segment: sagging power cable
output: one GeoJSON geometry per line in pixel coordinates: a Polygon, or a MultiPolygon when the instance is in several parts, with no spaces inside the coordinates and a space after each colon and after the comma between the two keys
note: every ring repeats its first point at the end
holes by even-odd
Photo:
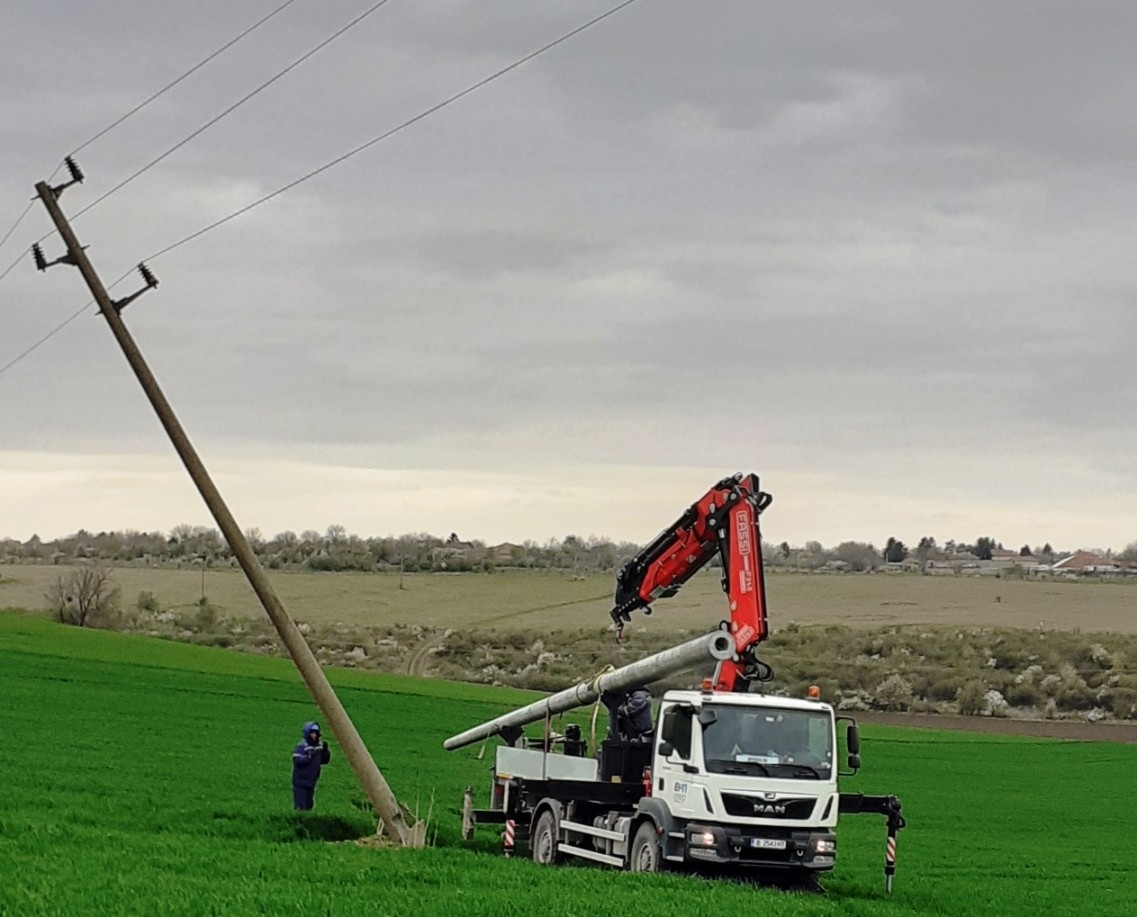
{"type": "Polygon", "coordinates": [[[287,0],[234,37],[169,83],[75,148],[71,153],[72,157],[93,143],[143,109],[237,43],[291,5],[296,0],[287,0]]]}
{"type": "Polygon", "coordinates": [[[432,115],[572,38],[634,3],[637,0],[623,0],[617,5],[532,52],[470,85],[440,102],[345,153],[218,220],[159,250],[144,260],[151,261],[162,256],[281,195],[432,115]]]}
{"type": "MultiPolygon", "coordinates": [[[[87,301],[83,306],[61,322],[7,363],[0,367],[0,376],[4,375],[9,370],[44,344],[96,304],[94,299],[87,301]]],[[[108,291],[114,289],[134,273],[133,269],[123,274],[113,282],[106,287],[108,291]]]]}
{"type": "MultiPolygon", "coordinates": [[[[170,82],[106,126],[71,151],[73,156],[97,141],[146,107],[267,22],[297,0],[286,0],[270,12],[232,38],[170,82]]],[[[34,197],[26,206],[11,227],[0,240],[1,249],[36,203],[34,197]]],[[[0,275],[1,282],[30,249],[23,251],[18,259],[0,275]]],[[[48,180],[50,182],[58,172],[59,166],[48,180]]]]}
{"type": "Polygon", "coordinates": [[[75,213],[70,219],[77,219],[126,186],[249,101],[294,69],[357,25],[386,4],[390,0],[380,0],[346,24],[232,104],[197,128],[165,151],[75,213]]]}
{"type": "MultiPolygon", "coordinates": [[[[611,8],[511,63],[364,143],[268,194],[148,256],[144,261],[152,261],[279,196],[452,104],[596,25],[637,1],[623,0],[611,8]]],[[[93,305],[91,301],[0,369],[0,375],[4,374],[93,305]]],[[[112,288],[130,275],[129,271],[108,287],[112,288]]],[[[383,4],[379,2],[369,13],[383,4]]]]}

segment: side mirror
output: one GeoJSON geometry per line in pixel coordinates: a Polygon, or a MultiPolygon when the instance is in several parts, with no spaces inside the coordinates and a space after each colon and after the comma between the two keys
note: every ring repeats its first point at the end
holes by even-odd
{"type": "Polygon", "coordinates": [[[846,745],[848,753],[852,756],[859,755],[860,745],[859,728],[856,723],[850,723],[847,730],[846,739],[846,745]]]}
{"type": "Polygon", "coordinates": [[[675,749],[671,742],[664,740],[659,743],[658,752],[663,758],[669,758],[674,753],[675,749]]]}
{"type": "Polygon", "coordinates": [[[860,755],[852,753],[848,755],[848,767],[854,772],[860,769],[861,764],[860,755]]]}
{"type": "Polygon", "coordinates": [[[699,712],[698,719],[701,726],[705,728],[717,722],[717,714],[715,710],[708,708],[704,708],[699,712]]]}

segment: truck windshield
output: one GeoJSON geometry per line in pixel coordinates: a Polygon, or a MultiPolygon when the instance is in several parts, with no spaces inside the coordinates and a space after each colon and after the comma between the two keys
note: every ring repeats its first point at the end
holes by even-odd
{"type": "Polygon", "coordinates": [[[707,771],[716,773],[751,774],[794,779],[830,779],[833,765],[833,729],[831,717],[826,713],[768,707],[756,710],[751,707],[724,705],[707,705],[717,715],[714,722],[703,726],[703,752],[707,771]]]}

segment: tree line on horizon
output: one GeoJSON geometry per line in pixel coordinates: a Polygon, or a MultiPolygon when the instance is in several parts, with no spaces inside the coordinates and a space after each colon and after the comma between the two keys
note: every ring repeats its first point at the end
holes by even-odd
{"type": "MultiPolygon", "coordinates": [[[[640,550],[641,545],[602,537],[569,535],[539,543],[532,540],[488,546],[483,540],[463,540],[454,531],[445,538],[425,533],[363,537],[348,533],[342,525],[331,525],[322,533],[310,529],[301,532],[285,531],[266,539],[258,529],[250,529],[245,534],[261,561],[271,569],[304,569],[329,572],[399,570],[405,572],[489,572],[499,567],[555,569],[577,572],[612,572],[640,550]]],[[[133,564],[199,564],[207,566],[232,561],[229,549],[217,529],[181,524],[166,533],[128,530],[93,533],[84,530],[47,542],[34,535],[22,542],[11,538],[0,539],[0,562],[63,564],[90,561],[133,564]]],[[[770,566],[809,570],[835,567],[861,572],[914,559],[922,568],[930,559],[969,556],[988,561],[995,551],[1004,551],[1002,543],[987,535],[970,542],[949,539],[941,544],[932,536],[923,536],[912,549],[892,535],[879,550],[872,542],[846,541],[828,548],[813,539],[800,546],[762,542],[764,561],[770,566]]],[[[1057,551],[1048,543],[1038,546],[1022,545],[1015,553],[1048,564],[1073,552],[1057,551]]],[[[1136,540],[1115,555],[1109,550],[1097,551],[1104,556],[1137,562],[1136,540]]]]}

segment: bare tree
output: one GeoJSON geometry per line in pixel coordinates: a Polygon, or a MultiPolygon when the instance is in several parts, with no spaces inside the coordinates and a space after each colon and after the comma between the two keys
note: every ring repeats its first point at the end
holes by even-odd
{"type": "Polygon", "coordinates": [[[104,618],[119,605],[120,589],[111,581],[111,570],[98,566],[85,566],[74,570],[67,574],[58,574],[45,595],[51,612],[57,615],[60,622],[85,627],[96,618],[104,618]]]}

